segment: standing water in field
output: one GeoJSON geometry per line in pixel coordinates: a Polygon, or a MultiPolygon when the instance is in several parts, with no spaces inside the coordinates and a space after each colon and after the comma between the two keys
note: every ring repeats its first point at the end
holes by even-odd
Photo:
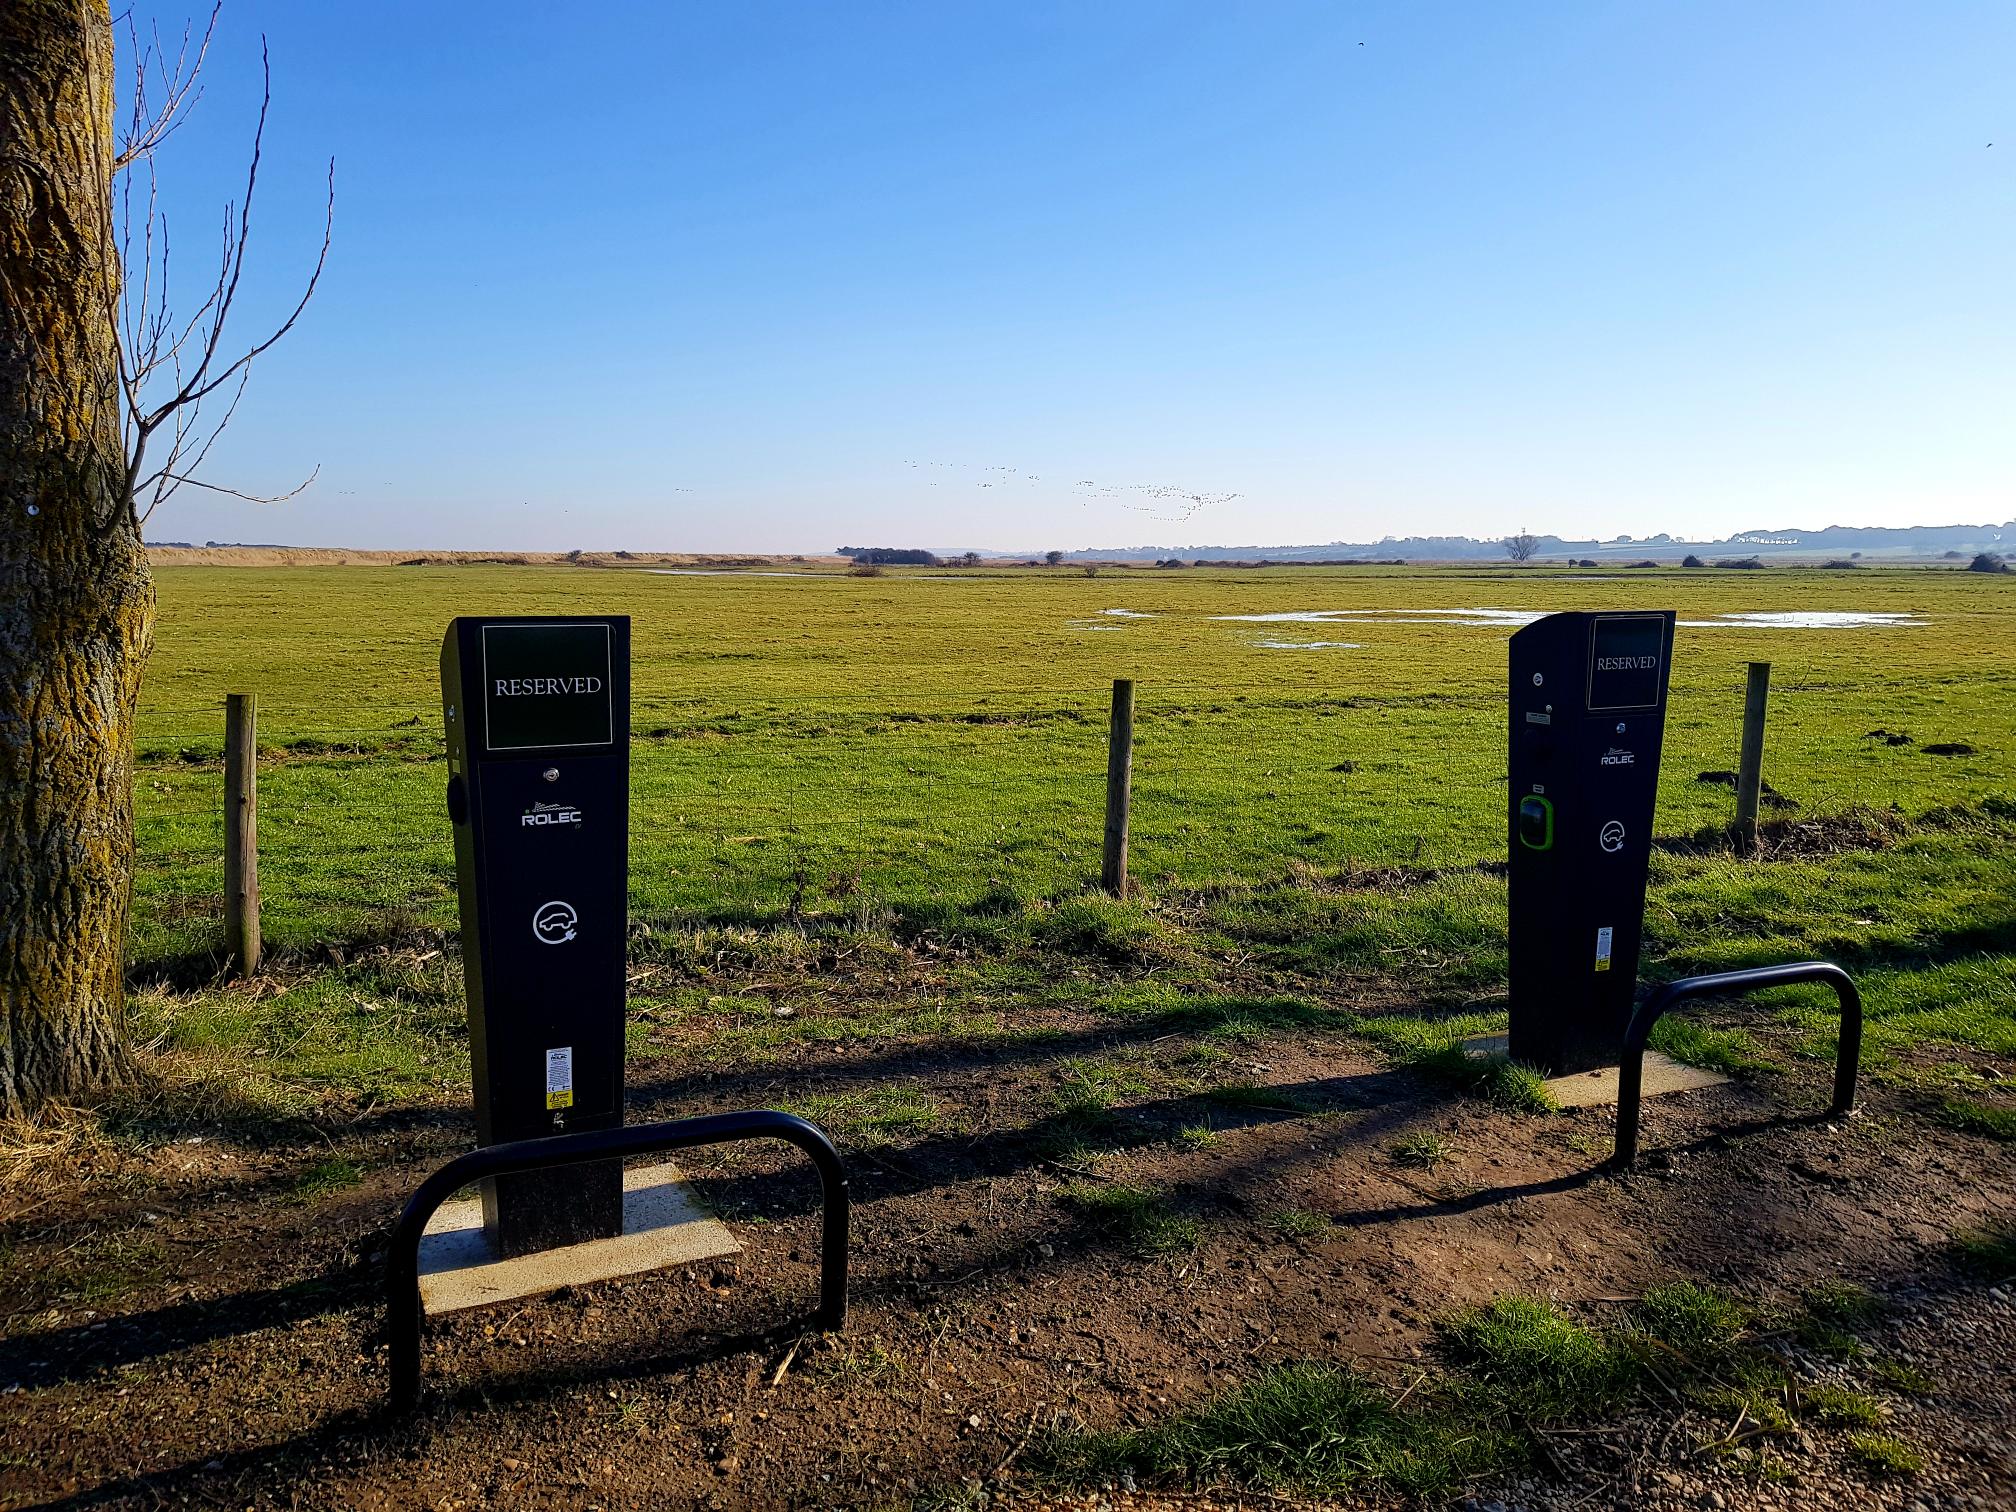
{"type": "MultiPolygon", "coordinates": [[[[1215,620],[1254,623],[1469,625],[1484,628],[1517,629],[1544,617],[1538,612],[1492,608],[1450,608],[1446,609],[1355,609],[1287,611],[1270,613],[1213,616],[1215,620]]],[[[1684,626],[1702,628],[1845,629],[1925,626],[1927,619],[1909,612],[1769,611],[1720,613],[1709,619],[1678,622],[1684,626]]],[[[1305,642],[1260,643],[1293,646],[1313,644],[1305,642]]]]}
{"type": "Polygon", "coordinates": [[[1732,612],[1719,614],[1712,619],[1697,621],[1680,621],[1682,625],[1699,628],[1734,627],[1806,629],[1825,629],[1913,627],[1926,625],[1928,620],[1910,613],[1902,612],[1785,611],[1781,612],[1732,612]]]}
{"type": "Polygon", "coordinates": [[[1216,620],[1259,623],[1415,623],[1518,628],[1542,618],[1538,612],[1486,608],[1453,608],[1449,609],[1391,609],[1287,611],[1274,613],[1212,616],[1216,620]]]}

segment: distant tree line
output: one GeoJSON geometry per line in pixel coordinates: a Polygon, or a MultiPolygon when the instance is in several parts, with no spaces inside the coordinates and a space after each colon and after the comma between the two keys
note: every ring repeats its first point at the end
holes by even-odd
{"type": "MultiPolygon", "coordinates": [[[[1195,558],[1188,564],[1179,556],[1153,558],[1152,565],[1158,568],[1204,567],[1245,568],[1287,564],[1325,566],[1405,565],[1409,558],[1323,557],[1296,554],[1248,559],[1223,556],[1195,558]]],[[[834,554],[851,559],[857,568],[892,566],[940,566],[979,567],[983,561],[979,553],[971,551],[947,558],[922,548],[842,547],[834,554]]],[[[1560,539],[1521,533],[1503,538],[1497,545],[1515,562],[1528,562],[1560,539]]],[[[1680,562],[1682,567],[1759,570],[1768,565],[1759,556],[1723,557],[1710,562],[1691,552],[1680,562]]],[[[2010,565],[2000,553],[1980,552],[1968,566],[1971,571],[1993,573],[2010,572],[2010,565]]],[[[1070,560],[1066,551],[1052,550],[1022,565],[1058,567],[1070,560]]],[[[1859,566],[1860,551],[1847,558],[1829,560],[1825,567],[1840,570],[1859,566]]],[[[1568,564],[1590,569],[1601,565],[1597,559],[1570,557],[1568,564]]],[[[1098,565],[1130,566],[1124,552],[1098,565]]],[[[1633,568],[1654,568],[1661,563],[1647,559],[1622,564],[1633,568]]],[[[1664,544],[1670,537],[1647,537],[1642,544],[1664,544]]],[[[1947,560],[1963,559],[1963,552],[1947,551],[1947,560]]]]}
{"type": "Polygon", "coordinates": [[[843,546],[837,550],[836,555],[850,558],[861,565],[906,565],[935,566],[942,565],[940,558],[930,551],[922,549],[879,547],[860,548],[843,546]]]}

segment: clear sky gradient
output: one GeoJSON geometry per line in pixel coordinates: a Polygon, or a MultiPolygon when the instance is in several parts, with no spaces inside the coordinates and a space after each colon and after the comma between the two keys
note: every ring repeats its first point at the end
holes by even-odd
{"type": "Polygon", "coordinates": [[[275,92],[241,331],[288,304],[320,235],[323,159],[337,158],[337,237],[322,291],[293,335],[266,358],[208,477],[251,492],[283,490],[319,462],[320,480],[296,502],[266,508],[185,489],[149,526],[152,537],[364,546],[815,551],[850,543],[996,548],[1308,543],[1414,533],[1719,534],[1741,527],[2007,520],[2016,495],[2016,5],[1990,3],[1134,4],[398,4],[229,1],[198,111],[160,160],[182,275],[195,288],[223,200],[235,195],[258,93],[259,34],[270,38],[275,92]]]}

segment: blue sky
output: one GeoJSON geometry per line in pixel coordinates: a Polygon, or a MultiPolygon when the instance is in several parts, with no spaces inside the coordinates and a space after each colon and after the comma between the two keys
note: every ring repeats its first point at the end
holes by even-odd
{"type": "Polygon", "coordinates": [[[185,275],[241,174],[265,32],[276,90],[241,330],[288,303],[320,237],[323,160],[337,158],[337,235],[323,289],[291,337],[266,358],[208,477],[245,491],[280,491],[320,463],[311,491],[269,508],[185,489],[149,526],[153,538],[425,547],[825,550],[844,543],[1000,547],[1303,543],[1413,533],[1710,534],[1761,526],[2004,520],[2016,514],[2016,6],[1988,4],[967,4],[231,4],[224,11],[201,105],[160,163],[185,275]]]}

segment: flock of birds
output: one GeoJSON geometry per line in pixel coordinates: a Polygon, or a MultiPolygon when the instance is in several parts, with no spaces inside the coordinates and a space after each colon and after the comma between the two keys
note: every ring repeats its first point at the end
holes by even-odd
{"type": "MultiPolygon", "coordinates": [[[[1155,519],[1175,523],[1188,521],[1204,509],[1242,498],[1239,492],[1203,492],[1175,485],[1142,483],[1114,484],[1079,478],[1070,487],[1081,505],[1088,508],[1095,499],[1111,499],[1122,508],[1144,513],[1155,519]]],[[[1042,484],[1042,476],[1008,466],[905,459],[904,465],[914,470],[978,471],[986,476],[970,481],[978,489],[1006,488],[1023,484],[1042,484]]],[[[941,483],[934,480],[928,486],[938,488],[941,483]]]]}
{"type": "MultiPolygon", "coordinates": [[[[1121,508],[1143,513],[1157,520],[1174,523],[1186,522],[1208,507],[1226,504],[1244,496],[1238,492],[1204,492],[1169,484],[1105,484],[1092,479],[1077,479],[1070,489],[1082,507],[1089,507],[1095,499],[1113,500],[1121,508]]],[[[1007,466],[904,459],[904,465],[912,469],[978,472],[988,475],[971,481],[979,489],[1009,488],[1024,484],[1042,484],[1042,476],[1007,466]]],[[[691,486],[670,486],[668,492],[686,494],[696,492],[691,486]]],[[[342,497],[356,494],[355,488],[335,491],[342,497]]],[[[559,512],[571,512],[571,506],[561,506],[559,512]]],[[[394,486],[388,482],[377,485],[385,489],[394,486]]],[[[941,485],[935,480],[928,485],[935,489],[941,485]]]]}

